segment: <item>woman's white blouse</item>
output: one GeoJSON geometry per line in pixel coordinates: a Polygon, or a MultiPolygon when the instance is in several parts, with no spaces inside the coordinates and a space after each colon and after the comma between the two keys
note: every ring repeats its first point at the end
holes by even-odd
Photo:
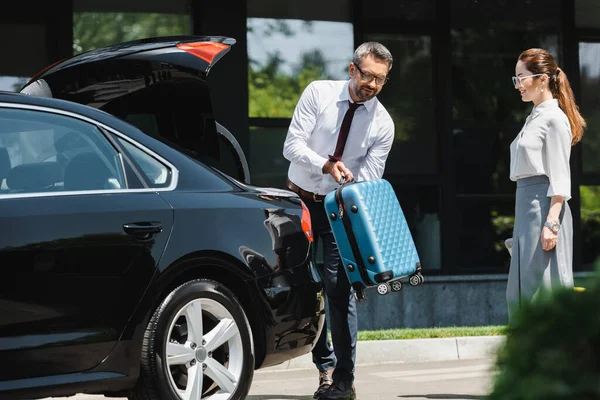
{"type": "Polygon", "coordinates": [[[568,201],[571,197],[571,185],[569,160],[570,156],[572,135],[569,121],[566,115],[560,108],[556,99],[550,99],[533,108],[522,129],[510,146],[510,178],[513,182],[526,177],[544,175],[548,176],[550,184],[547,194],[549,197],[557,195],[563,196],[568,201]]]}

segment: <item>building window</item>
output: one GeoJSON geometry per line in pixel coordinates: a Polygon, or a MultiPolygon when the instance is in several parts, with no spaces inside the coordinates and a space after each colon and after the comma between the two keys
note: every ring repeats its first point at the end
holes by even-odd
{"type": "Polygon", "coordinates": [[[510,256],[504,244],[505,240],[511,237],[514,224],[514,199],[510,197],[484,196],[458,196],[456,203],[457,209],[456,214],[455,235],[445,239],[452,241],[457,254],[457,271],[490,271],[494,268],[507,269],[510,264],[510,256]]]}
{"type": "Polygon", "coordinates": [[[507,272],[511,260],[503,241],[513,235],[515,183],[509,179],[510,159],[510,144],[521,129],[532,108],[532,104],[522,102],[511,81],[519,54],[529,48],[540,47],[549,51],[560,65],[562,57],[560,43],[560,1],[533,0],[522,6],[516,14],[513,7],[502,1],[479,2],[471,0],[452,0],[451,34],[452,52],[452,148],[454,167],[454,180],[456,212],[451,221],[457,235],[444,239],[450,241],[456,270],[463,272],[507,272]],[[545,10],[539,17],[530,11],[541,7],[545,10]]]}
{"type": "Polygon", "coordinates": [[[579,47],[580,81],[580,86],[581,102],[580,106],[581,112],[587,123],[587,127],[584,133],[584,138],[581,143],[583,154],[583,172],[586,173],[600,174],[600,162],[598,155],[600,148],[600,67],[598,61],[600,58],[600,42],[596,43],[590,42],[580,42],[579,47]]]}
{"type": "Polygon", "coordinates": [[[386,166],[386,174],[414,175],[423,174],[436,174],[438,170],[438,157],[437,138],[435,122],[433,87],[433,65],[430,36],[378,34],[366,34],[366,40],[379,42],[388,48],[394,59],[394,63],[389,75],[389,79],[378,96],[379,101],[383,104],[394,120],[395,138],[386,166]]]}
{"type": "Polygon", "coordinates": [[[597,0],[575,0],[575,19],[576,27],[578,28],[595,29],[600,28],[600,11],[597,0]]]}
{"type": "Polygon", "coordinates": [[[424,269],[429,271],[441,268],[440,225],[440,188],[438,184],[439,162],[435,112],[432,41],[430,35],[416,35],[370,32],[365,35],[365,41],[378,41],[388,48],[395,60],[387,82],[378,96],[379,100],[389,113],[394,121],[395,129],[395,139],[386,163],[384,178],[388,180],[393,186],[407,220],[424,269]]]}
{"type": "MultiPolygon", "coordinates": [[[[28,82],[29,78],[48,65],[48,51],[47,44],[50,28],[42,24],[35,24],[30,21],[36,17],[29,15],[23,15],[17,18],[23,18],[30,22],[24,23],[8,23],[0,22],[0,46],[4,55],[4,61],[0,67],[0,91],[18,92],[28,82]]],[[[10,19],[12,14],[7,12],[4,14],[10,19]]],[[[12,17],[17,19],[16,13],[12,17]]]]}
{"type": "Polygon", "coordinates": [[[404,0],[400,1],[394,0],[381,0],[376,3],[373,3],[366,0],[362,0],[362,13],[366,19],[388,19],[392,18],[399,21],[434,21],[436,18],[436,4],[435,0],[404,0]]]}
{"type": "Polygon", "coordinates": [[[600,242],[600,186],[595,186],[580,186],[581,206],[581,236],[583,252],[582,261],[584,269],[594,269],[596,262],[600,256],[600,249],[597,247],[600,242]]]}
{"type": "Polygon", "coordinates": [[[597,62],[600,57],[600,40],[596,42],[579,42],[580,84],[580,110],[587,124],[581,144],[582,156],[582,182],[585,186],[580,186],[581,215],[582,266],[586,269],[593,269],[596,261],[600,255],[598,248],[600,241],[600,163],[598,159],[598,153],[600,147],[600,67],[597,62]]]}
{"type": "Polygon", "coordinates": [[[287,176],[289,161],[283,157],[282,151],[284,142],[287,134],[287,126],[281,126],[263,127],[255,126],[250,126],[250,154],[255,156],[251,158],[249,167],[251,172],[251,181],[253,185],[269,187],[275,187],[284,188],[287,176]]]}
{"type": "Polygon", "coordinates": [[[261,118],[291,118],[297,102],[305,87],[312,81],[322,79],[348,79],[348,66],[352,59],[353,50],[353,31],[352,24],[344,22],[320,21],[306,21],[289,19],[249,18],[248,22],[249,96],[249,116],[261,118]]]}
{"type": "Polygon", "coordinates": [[[0,90],[3,91],[16,92],[20,91],[23,86],[28,82],[29,78],[25,77],[4,76],[0,76],[0,90]]]}
{"type": "Polygon", "coordinates": [[[348,80],[348,68],[354,52],[353,27],[351,23],[340,21],[307,20],[272,18],[248,18],[247,22],[249,101],[250,144],[249,157],[249,167],[253,184],[284,188],[289,162],[282,155],[283,145],[291,119],[297,103],[303,91],[310,82],[323,79],[348,80]]]}
{"type": "Polygon", "coordinates": [[[149,37],[160,36],[182,35],[191,33],[191,19],[189,14],[140,13],[126,12],[74,12],[73,17],[73,53],[77,54],[110,45],[149,37]]]}

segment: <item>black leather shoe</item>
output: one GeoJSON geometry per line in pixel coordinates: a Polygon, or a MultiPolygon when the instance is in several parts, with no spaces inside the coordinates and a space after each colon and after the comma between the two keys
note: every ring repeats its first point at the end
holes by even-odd
{"type": "Polygon", "coordinates": [[[352,382],[348,381],[337,381],[332,384],[327,390],[318,397],[319,400],[356,400],[356,394],[354,386],[352,382]]]}
{"type": "Polygon", "coordinates": [[[332,374],[333,370],[328,370],[330,371],[319,371],[319,386],[316,392],[314,393],[313,398],[318,399],[320,395],[321,395],[330,387],[333,382],[332,378],[332,374]]]}

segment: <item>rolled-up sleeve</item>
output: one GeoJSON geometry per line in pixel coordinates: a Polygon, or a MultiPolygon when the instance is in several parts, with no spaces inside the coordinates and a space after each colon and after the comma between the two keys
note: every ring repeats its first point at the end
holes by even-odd
{"type": "Polygon", "coordinates": [[[556,118],[554,118],[549,121],[546,132],[544,146],[546,165],[546,172],[550,183],[547,195],[550,197],[555,196],[562,196],[568,201],[571,197],[571,187],[570,166],[569,162],[572,136],[568,121],[556,118]]]}
{"type": "Polygon", "coordinates": [[[316,174],[322,173],[322,169],[327,160],[308,147],[308,141],[315,127],[318,113],[318,93],[315,88],[313,83],[310,83],[301,96],[295,109],[289,129],[284,143],[283,156],[292,163],[299,165],[316,174]]]}
{"type": "Polygon", "coordinates": [[[380,129],[380,132],[375,142],[368,151],[361,165],[357,179],[359,181],[364,181],[382,178],[384,171],[386,162],[394,140],[394,125],[393,120],[390,119],[383,123],[380,129]]]}

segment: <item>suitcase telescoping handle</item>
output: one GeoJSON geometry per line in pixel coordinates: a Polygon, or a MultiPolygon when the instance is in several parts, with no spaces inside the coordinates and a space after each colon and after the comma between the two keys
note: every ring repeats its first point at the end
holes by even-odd
{"type": "Polygon", "coordinates": [[[353,183],[355,181],[353,177],[350,181],[346,181],[346,176],[342,174],[341,177],[340,181],[338,182],[340,186],[340,187],[345,184],[353,183]]]}
{"type": "Polygon", "coordinates": [[[350,184],[355,182],[354,178],[348,181],[346,180],[346,176],[342,174],[341,177],[340,181],[338,182],[339,186],[336,190],[335,197],[337,201],[338,205],[339,217],[342,218],[344,213],[342,203],[342,198],[341,191],[344,185],[350,184]]]}
{"type": "Polygon", "coordinates": [[[337,204],[338,204],[338,214],[340,219],[342,219],[344,215],[344,212],[342,198],[341,192],[342,188],[345,184],[349,184],[355,182],[355,180],[353,179],[349,180],[351,181],[346,181],[346,179],[345,175],[342,175],[340,181],[338,182],[339,184],[338,188],[336,190],[335,196],[337,204]]]}

